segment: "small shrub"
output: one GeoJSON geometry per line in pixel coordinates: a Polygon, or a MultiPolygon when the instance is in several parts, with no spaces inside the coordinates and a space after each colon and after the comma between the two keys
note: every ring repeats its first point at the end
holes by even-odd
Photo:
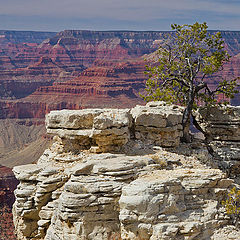
{"type": "Polygon", "coordinates": [[[167,167],[168,164],[167,164],[166,160],[159,156],[160,155],[154,154],[156,155],[152,155],[151,157],[153,161],[157,164],[159,164],[161,168],[163,168],[167,167]]]}
{"type": "Polygon", "coordinates": [[[227,201],[222,201],[223,206],[224,205],[226,212],[230,217],[234,225],[238,225],[238,223],[240,215],[240,190],[237,190],[234,186],[228,194],[228,196],[226,200],[227,201]]]}

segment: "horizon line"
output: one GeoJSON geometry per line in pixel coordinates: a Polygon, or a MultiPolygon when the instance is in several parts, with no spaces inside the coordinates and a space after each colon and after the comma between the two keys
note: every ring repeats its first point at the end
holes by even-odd
{"type": "MultiPolygon", "coordinates": [[[[66,29],[58,31],[40,30],[24,30],[6,29],[0,29],[0,32],[4,31],[7,32],[31,32],[54,33],[58,33],[66,31],[78,31],[95,32],[175,32],[175,30],[128,30],[124,29],[120,30],[99,30],[81,29],[66,29]]],[[[240,30],[227,30],[213,29],[209,29],[206,31],[210,31],[229,32],[240,32],[240,30]]]]}

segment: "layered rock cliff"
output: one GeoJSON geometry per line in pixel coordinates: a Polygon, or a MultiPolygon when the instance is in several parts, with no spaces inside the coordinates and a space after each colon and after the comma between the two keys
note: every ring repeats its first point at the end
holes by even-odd
{"type": "Polygon", "coordinates": [[[240,145],[240,124],[239,120],[240,116],[240,107],[225,106],[218,107],[200,108],[196,114],[196,118],[204,131],[206,132],[207,140],[212,148],[218,160],[218,165],[223,169],[230,175],[239,181],[240,165],[240,153],[239,149],[240,145]]]}
{"type": "MultiPolygon", "coordinates": [[[[0,40],[0,99],[1,109],[1,118],[15,117],[18,118],[21,114],[18,112],[24,112],[27,104],[28,113],[24,117],[44,117],[49,110],[66,108],[73,109],[80,109],[86,107],[127,107],[125,102],[129,102],[133,104],[140,103],[140,98],[136,98],[136,93],[144,87],[144,82],[145,78],[143,74],[145,64],[142,57],[156,50],[159,45],[169,41],[168,36],[171,32],[106,31],[93,31],[68,30],[58,33],[19,32],[3,31],[0,40]],[[114,68],[118,68],[117,64],[128,64],[133,60],[136,62],[132,64],[132,70],[128,72],[129,66],[124,67],[123,74],[115,72],[110,81],[110,73],[114,68]],[[98,73],[99,78],[96,80],[90,72],[94,72],[95,77],[98,73]],[[137,71],[136,76],[132,77],[134,69],[137,71]],[[87,68],[89,68],[82,77],[83,71],[87,68]],[[103,70],[102,60],[105,62],[103,70]],[[78,84],[81,80],[85,84],[78,84]],[[103,74],[104,71],[109,73],[106,75],[103,74]],[[16,101],[13,99],[22,99],[16,101]],[[12,115],[8,113],[13,111],[12,115]]],[[[227,32],[221,32],[225,42],[225,47],[233,58],[224,68],[220,75],[224,78],[234,78],[239,76],[238,66],[240,49],[240,32],[227,32]]],[[[219,75],[208,80],[213,88],[219,79],[219,75]]],[[[237,97],[235,103],[239,101],[237,97]]]]}
{"type": "MultiPolygon", "coordinates": [[[[66,30],[57,34],[55,33],[5,31],[0,31],[0,80],[8,93],[1,94],[0,97],[7,98],[14,96],[20,98],[29,94],[44,84],[48,85],[52,82],[69,80],[76,76],[87,67],[91,67],[97,59],[117,61],[135,59],[147,54],[151,53],[157,49],[159,45],[168,41],[168,34],[174,33],[159,31],[160,32],[106,31],[92,31],[70,30],[66,30]],[[22,86],[21,92],[11,92],[12,88],[13,82],[22,86]],[[41,58],[48,59],[47,65],[41,64],[41,58]],[[27,87],[24,91],[24,82],[33,87],[27,87]]],[[[225,41],[225,47],[232,57],[240,53],[240,36],[239,32],[221,32],[225,41]]],[[[234,60],[231,68],[228,68],[227,73],[236,76],[235,70],[238,68],[234,60]]]]}
{"type": "Polygon", "coordinates": [[[122,108],[127,107],[132,107],[139,103],[143,103],[143,100],[139,97],[139,92],[144,89],[144,83],[146,78],[143,73],[145,68],[144,61],[127,61],[121,62],[117,61],[113,62],[100,60],[95,62],[94,66],[83,71],[80,76],[71,80],[63,82],[56,82],[51,85],[53,86],[43,86],[38,88],[34,93],[29,96],[19,100],[0,101],[0,105],[2,109],[0,113],[0,118],[44,118],[44,116],[52,110],[60,110],[65,108],[70,109],[77,109],[103,107],[118,107],[122,108]]]}
{"type": "Polygon", "coordinates": [[[97,109],[52,111],[46,118],[47,132],[55,136],[53,145],[43,153],[36,164],[32,164],[15,167],[13,171],[20,182],[15,192],[16,200],[13,210],[15,227],[18,239],[92,239],[96,240],[111,239],[147,239],[151,240],[160,239],[218,239],[222,237],[228,238],[232,233],[234,239],[239,239],[240,233],[238,229],[228,225],[229,219],[221,203],[230,188],[236,184],[223,172],[219,169],[211,167],[213,162],[204,144],[197,140],[190,145],[180,143],[180,138],[182,133],[181,122],[183,110],[181,107],[168,105],[162,102],[155,102],[142,106],[137,106],[132,109],[97,109]]]}
{"type": "Polygon", "coordinates": [[[57,34],[54,32],[49,32],[31,31],[18,31],[4,30],[0,30],[0,35],[1,43],[3,44],[4,42],[9,43],[19,44],[20,43],[40,43],[46,39],[52,37],[57,34]]]}

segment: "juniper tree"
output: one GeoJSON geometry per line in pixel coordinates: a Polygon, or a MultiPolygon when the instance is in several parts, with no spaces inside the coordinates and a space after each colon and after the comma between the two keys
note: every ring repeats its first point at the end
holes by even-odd
{"type": "Polygon", "coordinates": [[[162,100],[167,102],[176,103],[185,106],[182,122],[183,128],[183,141],[190,142],[190,136],[189,132],[190,122],[193,110],[197,108],[199,104],[217,104],[217,94],[222,94],[228,99],[233,98],[236,91],[236,79],[228,81],[224,79],[219,79],[218,83],[215,89],[211,89],[207,83],[206,78],[211,76],[218,71],[222,69],[223,64],[228,61],[230,57],[224,48],[224,42],[219,32],[210,34],[207,30],[208,27],[206,23],[201,24],[197,22],[192,25],[179,25],[175,24],[171,25],[173,33],[169,35],[168,40],[158,48],[154,55],[153,60],[146,67],[146,73],[148,77],[146,84],[145,93],[143,97],[145,101],[162,100]]]}

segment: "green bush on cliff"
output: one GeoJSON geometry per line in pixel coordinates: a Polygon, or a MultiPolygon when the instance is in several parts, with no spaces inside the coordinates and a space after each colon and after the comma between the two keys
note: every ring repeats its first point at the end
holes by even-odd
{"type": "Polygon", "coordinates": [[[208,27],[206,23],[201,24],[197,22],[192,25],[180,25],[174,24],[171,26],[174,33],[169,35],[169,38],[160,46],[155,55],[146,67],[148,78],[146,83],[145,94],[142,95],[145,101],[153,101],[162,100],[168,102],[180,104],[185,106],[182,123],[183,127],[183,141],[188,142],[191,140],[189,132],[190,120],[192,116],[192,112],[200,103],[213,104],[217,103],[216,97],[220,94],[227,98],[233,98],[236,92],[236,79],[230,81],[224,80],[219,80],[216,89],[210,88],[206,78],[222,69],[224,62],[228,61],[230,57],[224,48],[224,42],[219,32],[210,34],[207,30],[208,27]]]}

